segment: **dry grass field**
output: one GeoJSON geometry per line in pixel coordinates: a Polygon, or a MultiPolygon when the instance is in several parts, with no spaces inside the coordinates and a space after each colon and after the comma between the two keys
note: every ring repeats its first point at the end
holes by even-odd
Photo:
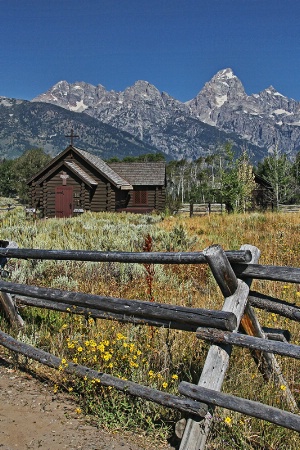
{"type": "MultiPolygon", "coordinates": [[[[35,220],[25,217],[24,210],[18,209],[0,213],[1,239],[15,240],[22,248],[69,249],[118,251],[141,251],[147,246],[149,251],[200,251],[212,244],[220,244],[224,250],[236,250],[245,243],[257,246],[261,250],[260,264],[266,264],[299,267],[300,241],[300,214],[258,213],[243,215],[215,215],[191,218],[182,216],[169,217],[100,213],[87,213],[72,219],[35,220]]],[[[192,333],[125,324],[27,307],[19,307],[26,324],[23,330],[11,330],[2,316],[1,328],[21,340],[51,352],[62,358],[64,362],[73,361],[119,377],[128,379],[176,394],[178,383],[183,380],[197,382],[209,345],[197,339],[192,333]]],[[[171,265],[146,268],[142,265],[118,263],[90,263],[62,261],[9,260],[10,281],[116,297],[159,301],[172,304],[219,309],[223,300],[215,281],[208,268],[203,265],[177,266],[171,265]]],[[[17,364],[24,364],[32,370],[43,372],[53,382],[53,392],[64,390],[77,397],[81,414],[91,414],[100,425],[113,429],[139,430],[164,441],[171,435],[175,422],[181,417],[178,413],[103,387],[96,380],[90,381],[66,375],[63,370],[53,371],[20,357],[15,357],[17,364]]],[[[208,449],[300,449],[300,440],[298,434],[268,423],[218,408],[208,443],[208,449]]],[[[223,391],[285,409],[287,409],[284,389],[273,382],[265,383],[247,349],[234,349],[223,391]]],[[[299,285],[258,280],[253,282],[252,288],[300,306],[300,290],[299,285]]],[[[257,311],[261,325],[289,329],[292,335],[291,342],[299,344],[299,324],[273,314],[257,311]]],[[[278,357],[282,370],[298,403],[300,399],[299,361],[278,357]]]]}

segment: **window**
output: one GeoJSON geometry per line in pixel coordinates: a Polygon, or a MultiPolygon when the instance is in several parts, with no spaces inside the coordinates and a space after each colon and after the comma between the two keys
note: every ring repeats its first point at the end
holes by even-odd
{"type": "Polygon", "coordinates": [[[146,205],[148,204],[148,200],[147,191],[145,190],[142,191],[135,191],[134,190],[133,195],[134,193],[133,198],[134,205],[146,205]]]}

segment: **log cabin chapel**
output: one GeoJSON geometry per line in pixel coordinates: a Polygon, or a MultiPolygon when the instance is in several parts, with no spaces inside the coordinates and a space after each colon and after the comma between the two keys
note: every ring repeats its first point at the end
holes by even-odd
{"type": "Polygon", "coordinates": [[[84,150],[74,147],[71,139],[71,144],[28,181],[30,207],[40,210],[42,217],[71,217],[86,211],[98,212],[105,211],[144,213],[163,210],[165,206],[166,171],[165,162],[130,162],[106,163],[100,158],[84,150]]]}

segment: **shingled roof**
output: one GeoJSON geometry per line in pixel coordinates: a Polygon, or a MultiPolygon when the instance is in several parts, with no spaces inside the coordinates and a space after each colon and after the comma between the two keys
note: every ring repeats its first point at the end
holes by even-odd
{"type": "Polygon", "coordinates": [[[109,163],[109,166],[123,178],[127,180],[131,185],[149,186],[150,185],[165,186],[165,162],[128,162],[130,163],[123,162],[117,163],[109,163]]]}
{"type": "Polygon", "coordinates": [[[165,186],[166,182],[165,166],[165,162],[130,162],[106,163],[100,158],[82,149],[71,145],[58,155],[36,174],[26,183],[30,184],[34,180],[43,181],[49,174],[55,170],[60,162],[64,164],[83,179],[90,185],[98,185],[96,179],[90,175],[74,161],[65,161],[64,156],[71,150],[75,152],[98,171],[102,175],[118,188],[122,190],[132,190],[134,186],[165,186]]]}
{"type": "Polygon", "coordinates": [[[81,178],[91,185],[96,185],[98,184],[97,181],[88,174],[81,168],[75,163],[73,162],[66,161],[64,164],[68,167],[81,178]]]}
{"type": "Polygon", "coordinates": [[[116,186],[122,190],[129,190],[133,189],[132,185],[125,179],[117,173],[116,173],[114,169],[107,164],[100,158],[90,153],[76,147],[72,148],[79,153],[83,158],[91,164],[110,181],[116,186]]]}

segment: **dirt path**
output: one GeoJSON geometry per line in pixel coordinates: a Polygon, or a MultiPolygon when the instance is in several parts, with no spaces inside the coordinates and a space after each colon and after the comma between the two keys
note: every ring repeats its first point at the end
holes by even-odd
{"type": "Polygon", "coordinates": [[[0,357],[0,450],[25,450],[29,449],[56,450],[80,450],[146,450],[154,447],[163,450],[175,448],[167,445],[159,447],[157,444],[153,445],[140,436],[134,435],[112,435],[89,424],[82,415],[77,412],[78,404],[67,394],[60,393],[54,395],[52,389],[47,383],[39,381],[27,373],[13,368],[8,361],[0,357]]]}

